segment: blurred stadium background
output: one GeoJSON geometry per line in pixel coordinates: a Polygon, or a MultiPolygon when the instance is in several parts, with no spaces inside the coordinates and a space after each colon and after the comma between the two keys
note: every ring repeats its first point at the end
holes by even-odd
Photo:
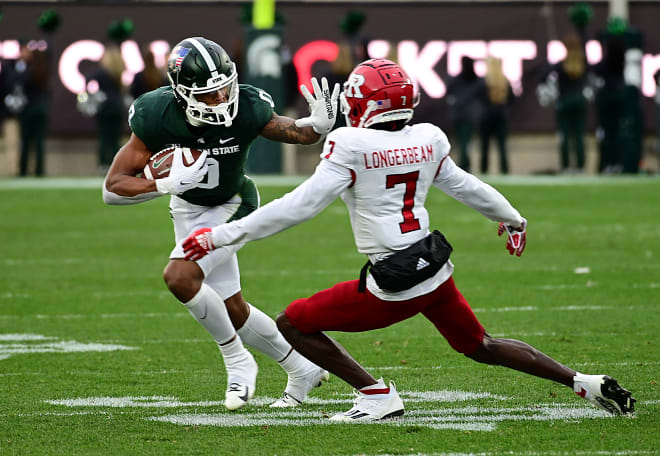
{"type": "MultiPolygon", "coordinates": [[[[584,40],[588,64],[598,67],[608,35],[619,34],[627,40],[624,74],[634,112],[628,116],[628,138],[619,149],[625,173],[658,173],[657,130],[660,96],[656,90],[660,58],[660,36],[656,33],[660,7],[657,1],[595,0],[576,6],[588,9],[588,15],[580,18],[574,1],[332,1],[272,1],[204,1],[187,2],[163,1],[8,2],[0,5],[0,78],[2,85],[2,138],[0,142],[0,177],[17,176],[20,142],[18,114],[10,109],[16,95],[10,76],[20,59],[20,43],[46,52],[50,69],[48,79],[48,126],[45,144],[45,176],[99,176],[98,125],[94,118],[93,96],[100,89],[92,77],[109,43],[119,44],[125,68],[122,76],[127,104],[132,80],[145,66],[139,49],[150,47],[157,65],[163,66],[171,46],[187,36],[205,36],[223,45],[238,63],[241,81],[262,87],[273,95],[279,112],[295,116],[304,115],[308,108],[297,90],[298,84],[329,73],[344,44],[365,48],[371,57],[389,56],[404,66],[415,81],[422,99],[414,121],[432,121],[444,129],[456,144],[447,99],[447,85],[461,70],[461,57],[474,57],[478,75],[486,69],[483,60],[490,54],[502,59],[503,71],[517,96],[510,106],[508,153],[511,174],[552,174],[561,172],[554,108],[539,98],[539,86],[549,65],[562,60],[567,52],[561,41],[569,33],[578,31],[584,40]],[[79,94],[90,94],[84,104],[79,94]]],[[[306,175],[312,172],[318,158],[318,147],[279,146],[265,141],[255,144],[249,164],[251,173],[306,175]]],[[[598,120],[593,99],[588,104],[585,174],[597,174],[599,170],[598,120]]],[[[478,138],[475,134],[469,147],[473,163],[478,163],[478,138]]],[[[491,173],[497,174],[497,156],[492,145],[491,173]]],[[[122,142],[130,132],[123,121],[122,142]]]]}

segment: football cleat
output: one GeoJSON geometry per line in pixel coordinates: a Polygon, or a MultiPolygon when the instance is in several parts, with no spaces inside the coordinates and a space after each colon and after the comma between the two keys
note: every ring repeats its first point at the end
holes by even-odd
{"type": "Polygon", "coordinates": [[[224,405],[229,410],[235,410],[242,407],[247,404],[250,399],[254,396],[254,388],[252,388],[246,384],[240,384],[236,382],[230,383],[226,392],[224,405]]]}
{"type": "Polygon", "coordinates": [[[310,390],[321,385],[325,382],[329,380],[329,372],[313,364],[313,368],[304,375],[299,377],[289,375],[287,385],[282,397],[269,406],[273,408],[287,408],[296,407],[302,404],[310,390]]]}
{"type": "Polygon", "coordinates": [[[359,422],[369,422],[390,419],[404,415],[404,405],[396,390],[393,382],[390,382],[390,392],[386,394],[365,394],[358,392],[352,408],[345,412],[337,414],[331,417],[329,421],[346,423],[359,422]]]}
{"type": "Polygon", "coordinates": [[[247,355],[240,363],[234,363],[230,366],[227,366],[228,378],[228,386],[225,396],[225,407],[229,410],[235,410],[244,406],[254,396],[258,367],[256,362],[253,357],[249,352],[245,351],[247,355]]]}
{"type": "Polygon", "coordinates": [[[596,406],[614,415],[630,415],[634,413],[634,405],[636,401],[632,396],[631,392],[625,389],[619,385],[616,379],[605,375],[592,375],[576,374],[574,377],[574,390],[578,396],[582,397],[596,406]]]}

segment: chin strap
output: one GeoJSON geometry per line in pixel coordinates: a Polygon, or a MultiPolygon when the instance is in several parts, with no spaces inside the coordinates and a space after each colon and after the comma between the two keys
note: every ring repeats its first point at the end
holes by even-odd
{"type": "Polygon", "coordinates": [[[367,108],[363,115],[361,116],[360,121],[358,125],[358,129],[359,128],[363,127],[365,123],[372,111],[373,111],[377,108],[377,104],[374,100],[369,100],[367,103],[367,108]]]}

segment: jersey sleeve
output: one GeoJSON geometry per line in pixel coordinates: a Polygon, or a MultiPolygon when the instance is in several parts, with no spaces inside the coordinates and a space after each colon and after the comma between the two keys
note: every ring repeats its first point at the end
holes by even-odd
{"type": "Polygon", "coordinates": [[[241,219],[214,227],[212,231],[212,239],[215,246],[235,244],[265,238],[310,219],[319,213],[334,201],[353,181],[349,170],[326,161],[321,161],[312,176],[295,189],[282,197],[267,204],[241,219]]]}
{"type": "Polygon", "coordinates": [[[459,168],[448,155],[443,160],[433,185],[455,199],[479,212],[486,217],[492,220],[514,225],[522,224],[522,218],[519,213],[502,194],[492,187],[471,174],[459,168]]]}
{"type": "MultiPolygon", "coordinates": [[[[252,121],[256,130],[261,131],[272,118],[274,111],[274,103],[270,94],[262,89],[249,85],[240,85],[239,92],[242,95],[241,102],[245,101],[250,107],[252,114],[252,121]]],[[[242,116],[241,110],[245,108],[239,104],[239,112],[242,116]]]]}
{"type": "Polygon", "coordinates": [[[146,139],[146,134],[147,128],[146,123],[145,108],[144,97],[140,97],[135,100],[129,108],[128,113],[128,121],[130,129],[137,137],[143,141],[146,139]]]}
{"type": "Polygon", "coordinates": [[[340,128],[330,133],[326,138],[323,149],[320,155],[322,160],[353,170],[355,169],[355,158],[356,154],[352,152],[350,146],[351,142],[348,127],[340,128]]]}

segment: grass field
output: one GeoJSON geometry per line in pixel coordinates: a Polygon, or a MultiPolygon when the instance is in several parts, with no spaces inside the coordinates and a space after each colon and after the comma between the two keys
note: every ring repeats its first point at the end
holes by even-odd
{"type": "MultiPolygon", "coordinates": [[[[639,455],[660,454],[660,179],[612,179],[495,181],[496,185],[529,220],[528,248],[521,258],[510,257],[496,234],[496,224],[434,190],[428,200],[433,226],[443,231],[454,247],[455,281],[490,334],[522,339],[578,371],[613,375],[638,398],[636,418],[612,418],[594,408],[562,386],[502,368],[482,366],[454,352],[422,316],[382,330],[357,334],[332,333],[374,374],[396,382],[408,409],[402,420],[372,425],[329,425],[327,415],[350,407],[352,389],[336,377],[313,393],[312,401],[295,411],[271,412],[267,402],[281,394],[287,377],[273,361],[256,353],[260,368],[255,403],[232,413],[222,407],[226,379],[219,354],[212,340],[167,291],[160,276],[171,248],[172,232],[165,199],[130,207],[104,207],[98,188],[71,188],[52,180],[40,186],[29,181],[0,181],[0,454],[116,454],[313,455],[639,455]]],[[[272,238],[246,246],[239,252],[245,297],[273,317],[294,299],[356,277],[365,259],[356,253],[346,211],[341,201],[335,203],[314,220],[272,238]]],[[[279,196],[292,187],[261,185],[263,202],[279,196]]]]}

